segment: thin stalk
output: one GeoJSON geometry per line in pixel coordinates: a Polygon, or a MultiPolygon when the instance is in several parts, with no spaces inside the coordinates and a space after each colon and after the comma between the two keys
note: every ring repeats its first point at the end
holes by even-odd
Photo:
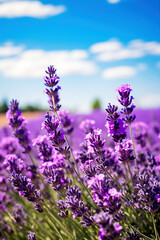
{"type": "Polygon", "coordinates": [[[155,220],[152,212],[151,211],[152,220],[154,228],[155,236],[156,236],[156,240],[159,240],[160,239],[159,236],[156,226],[155,220]]]}
{"type": "Polygon", "coordinates": [[[29,151],[28,155],[33,165],[37,166],[37,164],[38,166],[37,161],[35,161],[35,160],[32,156],[30,152],[29,151]]]}
{"type": "Polygon", "coordinates": [[[130,175],[133,187],[134,187],[133,176],[128,162],[127,161],[127,165],[130,175]]]}
{"type": "MultiPolygon", "coordinates": [[[[72,226],[73,224],[74,226],[81,235],[82,237],[82,234],[85,238],[86,236],[85,237],[86,233],[84,232],[79,228],[78,227],[74,221],[69,217],[68,216],[68,220],[71,222],[72,226]]],[[[87,236],[88,238],[88,235],[87,236]]]]}
{"type": "Polygon", "coordinates": [[[109,170],[105,170],[106,172],[113,181],[115,182],[119,189],[123,191],[122,187],[120,185],[116,179],[107,171],[109,170]]]}
{"type": "Polygon", "coordinates": [[[135,228],[129,223],[129,226],[136,232],[145,239],[148,240],[152,240],[154,239],[150,238],[142,233],[138,230],[135,228]]]}
{"type": "Polygon", "coordinates": [[[136,156],[135,146],[133,136],[131,125],[131,123],[129,123],[129,127],[130,135],[132,141],[133,147],[133,151],[135,159],[135,163],[137,170],[138,175],[139,174],[139,170],[136,156]]]}
{"type": "MultiPolygon", "coordinates": [[[[78,172],[78,167],[76,162],[72,151],[67,137],[68,136],[64,135],[65,140],[69,148],[70,154],[72,158],[77,169],[78,172]]],[[[55,111],[55,114],[60,123],[61,130],[62,128],[63,130],[63,126],[62,125],[59,117],[57,111],[55,111]]],[[[54,97],[52,97],[53,105],[55,107],[56,107],[55,104],[54,97]]]]}
{"type": "MultiPolygon", "coordinates": [[[[78,178],[79,179],[82,186],[87,192],[93,201],[93,197],[89,191],[84,184],[80,176],[80,175],[73,165],[71,161],[67,156],[66,154],[65,156],[66,158],[69,162],[72,168],[76,174],[78,178]]],[[[77,169],[78,169],[77,164],[73,155],[70,145],[66,136],[65,134],[64,137],[69,148],[71,156],[77,169]]],[[[57,119],[59,120],[61,129],[63,129],[63,127],[60,120],[57,112],[55,112],[57,119]]],[[[56,107],[55,104],[54,97],[52,97],[53,105],[55,107],[56,107]]]]}
{"type": "Polygon", "coordinates": [[[51,210],[47,205],[45,202],[44,204],[52,218],[56,223],[57,221],[57,224],[65,231],[63,232],[67,232],[70,236],[74,237],[72,233],[68,231],[68,230],[64,224],[63,226],[63,223],[59,221],[59,219],[55,217],[51,211],[51,210]]]}
{"type": "Polygon", "coordinates": [[[130,192],[132,192],[131,189],[130,182],[127,169],[126,164],[125,162],[124,165],[126,174],[126,178],[127,178],[128,185],[130,192]]]}
{"type": "MultiPolygon", "coordinates": [[[[136,232],[145,239],[148,240],[153,240],[153,239],[145,235],[138,230],[134,227],[133,227],[129,221],[127,221],[127,224],[136,232]]],[[[128,219],[127,218],[127,220],[128,220],[128,219]]]]}
{"type": "Polygon", "coordinates": [[[47,210],[47,207],[45,207],[45,211],[53,226],[53,227],[57,233],[61,240],[63,240],[63,238],[61,234],[58,230],[55,224],[53,223],[50,212],[47,210]]]}

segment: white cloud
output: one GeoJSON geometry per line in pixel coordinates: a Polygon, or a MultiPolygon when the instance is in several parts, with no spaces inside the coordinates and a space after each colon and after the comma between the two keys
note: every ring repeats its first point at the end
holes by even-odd
{"type": "Polygon", "coordinates": [[[119,0],[108,0],[108,2],[112,4],[115,4],[121,1],[119,0]]]}
{"type": "Polygon", "coordinates": [[[120,50],[122,48],[122,44],[117,40],[111,40],[107,41],[94,44],[90,47],[90,51],[93,53],[95,53],[106,52],[104,51],[108,52],[120,50]]]}
{"type": "Polygon", "coordinates": [[[138,101],[140,107],[146,108],[159,107],[160,107],[160,94],[151,94],[149,95],[142,97],[144,98],[139,99],[139,103],[138,101]]]}
{"type": "Polygon", "coordinates": [[[138,58],[144,56],[144,54],[141,50],[137,50],[125,49],[121,48],[123,49],[117,51],[105,52],[101,54],[97,57],[97,60],[102,61],[114,61],[133,58],[138,58]]]}
{"type": "Polygon", "coordinates": [[[4,76],[14,78],[41,78],[44,73],[44,69],[49,65],[54,65],[58,70],[58,75],[70,75],[77,74],[83,76],[95,74],[98,69],[95,63],[87,59],[88,55],[86,51],[82,50],[62,51],[54,51],[34,50],[26,50],[17,56],[10,58],[0,59],[0,71],[4,76]]]}
{"type": "Polygon", "coordinates": [[[2,2],[0,5],[0,17],[10,18],[23,17],[30,17],[39,18],[57,15],[65,11],[66,10],[65,6],[61,5],[62,6],[54,6],[49,4],[45,5],[38,1],[8,1],[6,2],[2,2]]]}
{"type": "Polygon", "coordinates": [[[110,80],[114,79],[129,78],[135,76],[137,72],[136,68],[128,66],[117,66],[119,67],[114,67],[105,69],[102,73],[102,77],[106,79],[112,79],[110,80]]]}
{"type": "Polygon", "coordinates": [[[105,62],[110,61],[117,61],[127,59],[139,58],[143,57],[147,55],[160,55],[160,43],[152,41],[153,42],[145,42],[141,40],[136,40],[130,41],[125,47],[120,41],[116,40],[112,40],[112,39],[105,42],[96,43],[90,47],[90,51],[93,53],[97,53],[96,58],[99,61],[105,62]]]}
{"type": "Polygon", "coordinates": [[[3,45],[5,46],[0,46],[0,57],[7,57],[16,55],[20,54],[23,50],[23,46],[14,46],[12,42],[8,42],[3,45]]]}
{"type": "Polygon", "coordinates": [[[135,49],[140,49],[145,52],[145,54],[159,55],[160,53],[160,43],[154,41],[150,42],[145,42],[141,40],[134,40],[129,43],[129,47],[135,49]]]}

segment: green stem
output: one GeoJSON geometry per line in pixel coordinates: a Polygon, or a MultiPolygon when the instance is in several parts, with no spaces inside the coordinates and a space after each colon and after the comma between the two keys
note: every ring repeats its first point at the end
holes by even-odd
{"type": "Polygon", "coordinates": [[[130,175],[133,187],[134,187],[133,176],[128,162],[127,161],[127,165],[130,175]]]}
{"type": "MultiPolygon", "coordinates": [[[[82,186],[87,192],[93,201],[93,197],[89,191],[84,184],[78,172],[73,165],[71,161],[68,157],[69,156],[65,155],[66,158],[69,162],[72,168],[76,174],[78,178],[79,179],[82,186]]],[[[76,167],[78,170],[77,164],[73,155],[70,145],[66,136],[66,134],[64,137],[67,144],[69,148],[71,156],[76,167]]],[[[55,112],[57,119],[59,120],[61,129],[63,129],[63,127],[60,120],[57,112],[55,112]]],[[[55,107],[54,97],[52,97],[53,105],[55,107]]]]}
{"type": "Polygon", "coordinates": [[[130,182],[127,169],[126,164],[125,162],[124,164],[126,175],[127,180],[128,184],[128,187],[130,191],[130,194],[132,192],[131,189],[130,182]]]}
{"type": "Polygon", "coordinates": [[[85,189],[93,201],[93,197],[87,188],[84,184],[78,172],[77,172],[69,158],[68,159],[67,155],[65,155],[66,158],[69,162],[72,168],[76,174],[78,178],[79,179],[81,184],[84,189],[84,191],[85,189]]]}
{"type": "Polygon", "coordinates": [[[129,123],[129,129],[132,142],[133,146],[133,151],[135,159],[135,163],[137,170],[138,175],[139,174],[139,170],[136,156],[135,146],[132,132],[131,123],[129,123]]]}
{"type": "Polygon", "coordinates": [[[52,216],[48,210],[46,206],[45,208],[45,211],[53,226],[53,227],[57,233],[57,235],[61,238],[59,239],[63,240],[63,238],[61,234],[58,230],[56,226],[53,221],[51,216],[52,216]]]}
{"type": "Polygon", "coordinates": [[[37,166],[38,165],[36,159],[35,161],[35,157],[34,159],[29,151],[28,155],[33,165],[37,166]]]}
{"type": "Polygon", "coordinates": [[[116,179],[110,174],[108,170],[105,170],[106,172],[113,181],[115,182],[119,189],[123,191],[122,187],[120,185],[116,179]]]}
{"type": "Polygon", "coordinates": [[[136,232],[145,239],[148,240],[152,240],[154,239],[150,238],[142,233],[130,224],[131,223],[127,221],[127,224],[136,232]]]}
{"type": "Polygon", "coordinates": [[[44,203],[44,204],[49,213],[54,221],[57,222],[58,225],[63,229],[65,233],[67,232],[70,236],[74,237],[72,233],[71,234],[63,223],[59,221],[59,219],[55,217],[51,210],[45,202],[44,203]]]}
{"type": "Polygon", "coordinates": [[[156,236],[156,240],[159,240],[160,239],[159,236],[156,226],[156,225],[153,213],[151,211],[152,220],[154,228],[155,236],[156,236]]]}

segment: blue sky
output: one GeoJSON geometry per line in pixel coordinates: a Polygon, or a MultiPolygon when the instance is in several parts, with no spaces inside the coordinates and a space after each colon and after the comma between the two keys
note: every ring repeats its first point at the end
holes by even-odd
{"type": "Polygon", "coordinates": [[[115,89],[122,84],[129,83],[133,89],[133,93],[137,107],[160,107],[160,4],[159,0],[83,0],[79,1],[67,0],[24,1],[6,0],[0,0],[0,24],[1,28],[0,39],[0,101],[5,98],[9,100],[13,98],[18,98],[21,106],[30,103],[38,104],[43,106],[47,106],[47,99],[43,92],[44,87],[42,79],[44,75],[45,68],[49,65],[54,65],[57,69],[57,73],[61,79],[60,84],[62,89],[60,94],[63,107],[80,112],[88,111],[95,98],[99,98],[104,108],[109,102],[116,103],[116,94],[115,89]]]}

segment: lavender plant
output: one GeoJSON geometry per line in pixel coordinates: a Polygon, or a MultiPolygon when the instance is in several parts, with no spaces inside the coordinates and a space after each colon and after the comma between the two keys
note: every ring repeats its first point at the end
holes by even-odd
{"type": "Polygon", "coordinates": [[[87,118],[80,123],[79,129],[84,137],[81,143],[77,148],[76,139],[74,133],[76,125],[67,110],[60,110],[59,84],[60,80],[54,67],[50,66],[46,72],[46,76],[43,78],[46,88],[44,92],[48,97],[49,109],[42,124],[42,131],[35,139],[31,139],[26,120],[22,116],[19,110],[17,100],[12,100],[6,115],[13,132],[13,136],[8,136],[3,139],[0,144],[0,239],[13,240],[27,239],[32,240],[59,240],[75,239],[83,240],[114,240],[118,239],[133,240],[139,240],[143,239],[154,240],[160,240],[160,176],[159,172],[160,166],[160,149],[156,146],[159,141],[159,131],[157,126],[147,131],[147,124],[135,122],[136,116],[132,113],[136,106],[132,104],[133,98],[130,94],[132,90],[129,84],[123,85],[117,89],[119,102],[122,107],[119,111],[118,107],[110,103],[106,109],[106,130],[97,128],[94,119],[87,118]],[[104,137],[107,133],[109,137],[104,137]]]}

